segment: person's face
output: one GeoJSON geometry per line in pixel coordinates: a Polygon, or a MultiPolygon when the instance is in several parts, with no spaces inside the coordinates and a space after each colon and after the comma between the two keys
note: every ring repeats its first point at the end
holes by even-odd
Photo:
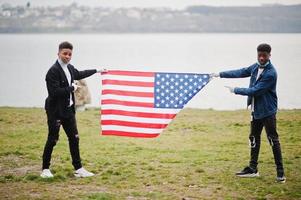
{"type": "Polygon", "coordinates": [[[257,55],[258,62],[262,65],[263,65],[267,62],[269,61],[271,54],[267,52],[258,52],[257,55]]]}
{"type": "Polygon", "coordinates": [[[72,55],[72,50],[70,49],[64,48],[66,49],[63,49],[59,50],[58,55],[59,58],[66,64],[70,62],[72,55]]]}

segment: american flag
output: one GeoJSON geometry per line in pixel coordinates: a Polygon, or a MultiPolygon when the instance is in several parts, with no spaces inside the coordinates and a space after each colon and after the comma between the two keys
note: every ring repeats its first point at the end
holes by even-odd
{"type": "Polygon", "coordinates": [[[111,135],[135,137],[145,137],[149,138],[158,136],[167,126],[181,109],[186,105],[188,101],[202,89],[210,80],[208,74],[182,73],[166,73],[148,72],[111,70],[106,72],[102,73],[101,117],[102,135],[111,135]]]}

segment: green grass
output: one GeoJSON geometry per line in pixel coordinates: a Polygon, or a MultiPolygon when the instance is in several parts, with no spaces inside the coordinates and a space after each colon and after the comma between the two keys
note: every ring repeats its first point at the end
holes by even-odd
{"type": "Polygon", "coordinates": [[[301,199],[301,110],[281,110],[278,115],[278,130],[281,142],[287,179],[287,183],[283,184],[275,183],[276,173],[271,149],[263,131],[259,168],[262,177],[254,179],[244,179],[235,177],[234,173],[247,165],[249,158],[248,136],[249,132],[249,111],[221,111],[190,109],[186,109],[180,112],[177,117],[159,137],[151,139],[132,138],[100,135],[99,118],[99,110],[92,110],[77,113],[78,128],[80,135],[80,148],[83,165],[97,175],[93,177],[82,179],[74,179],[67,138],[63,130],[61,130],[59,142],[54,150],[51,168],[56,178],[44,180],[39,177],[41,165],[41,156],[47,135],[46,116],[44,110],[37,108],[11,108],[1,107],[0,112],[0,198],[19,199],[166,199],[301,199]]]}

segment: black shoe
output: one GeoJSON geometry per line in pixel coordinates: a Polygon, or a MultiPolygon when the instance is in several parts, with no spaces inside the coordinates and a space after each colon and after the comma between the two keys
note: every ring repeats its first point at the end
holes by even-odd
{"type": "Polygon", "coordinates": [[[259,173],[256,168],[255,170],[249,167],[245,167],[242,171],[236,173],[236,176],[241,177],[259,177],[259,173]]]}
{"type": "Polygon", "coordinates": [[[276,182],[281,183],[285,183],[286,181],[286,179],[283,175],[282,177],[278,177],[276,178],[276,182]]]}

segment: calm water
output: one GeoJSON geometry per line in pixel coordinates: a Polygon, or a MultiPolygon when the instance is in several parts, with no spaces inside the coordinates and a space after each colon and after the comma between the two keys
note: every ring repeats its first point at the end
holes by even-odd
{"type": "MultiPolygon", "coordinates": [[[[266,42],[272,44],[272,62],[278,70],[278,86],[279,108],[301,108],[301,34],[0,34],[0,106],[19,106],[30,107],[34,106],[41,107],[47,94],[44,78],[48,69],[55,61],[57,57],[57,44],[66,39],[74,44],[74,51],[72,63],[79,69],[98,68],[133,70],[172,72],[186,72],[209,73],[249,66],[256,61],[256,45],[262,42],[266,42]]],[[[244,87],[248,86],[248,79],[218,79],[210,82],[187,106],[189,107],[223,109],[235,109],[246,108],[246,97],[230,94],[224,85],[244,87]]],[[[94,75],[87,79],[92,97],[92,106],[99,106],[100,96],[100,75],[94,75]]]]}

